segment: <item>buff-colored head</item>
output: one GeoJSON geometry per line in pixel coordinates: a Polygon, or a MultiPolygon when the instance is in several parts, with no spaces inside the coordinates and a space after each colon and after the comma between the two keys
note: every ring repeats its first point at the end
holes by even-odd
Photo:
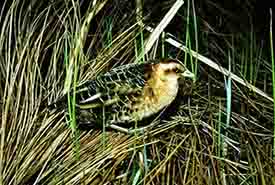
{"type": "Polygon", "coordinates": [[[194,74],[187,69],[184,64],[183,65],[180,61],[172,59],[165,59],[167,60],[162,60],[160,63],[155,66],[155,72],[161,79],[162,80],[168,80],[178,79],[182,77],[188,78],[192,78],[193,79],[195,77],[194,74]]]}
{"type": "Polygon", "coordinates": [[[176,97],[178,92],[179,86],[179,78],[185,77],[190,78],[194,78],[194,74],[189,71],[182,63],[176,60],[170,59],[158,61],[151,65],[151,72],[149,76],[150,77],[144,90],[144,99],[149,101],[148,106],[152,107],[150,108],[152,112],[146,112],[146,114],[148,113],[156,112],[169,105],[176,97]]]}

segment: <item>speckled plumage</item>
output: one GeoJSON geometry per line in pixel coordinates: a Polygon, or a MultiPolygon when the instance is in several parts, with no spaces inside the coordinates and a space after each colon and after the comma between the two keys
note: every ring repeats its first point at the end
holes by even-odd
{"type": "Polygon", "coordinates": [[[139,121],[158,112],[171,103],[176,97],[178,90],[178,80],[181,74],[192,74],[181,64],[178,61],[170,59],[164,60],[153,60],[138,64],[131,64],[125,65],[115,68],[104,74],[100,75],[95,79],[87,82],[77,88],[77,110],[78,122],[85,124],[90,124],[101,123],[104,115],[105,123],[107,124],[114,124],[118,123],[122,124],[139,121]]]}

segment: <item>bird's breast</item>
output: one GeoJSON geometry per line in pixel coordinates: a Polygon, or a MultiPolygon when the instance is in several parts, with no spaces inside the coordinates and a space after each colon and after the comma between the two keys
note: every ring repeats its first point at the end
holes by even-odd
{"type": "Polygon", "coordinates": [[[155,87],[153,88],[149,87],[145,90],[143,98],[142,96],[142,101],[134,105],[136,111],[134,111],[139,120],[143,118],[148,117],[158,112],[173,102],[173,101],[177,95],[178,91],[178,81],[169,81],[165,83],[161,82],[155,87]]]}
{"type": "Polygon", "coordinates": [[[171,80],[167,82],[160,85],[159,86],[157,94],[157,103],[160,109],[164,108],[165,107],[170,104],[174,100],[177,95],[178,91],[178,81],[176,80],[171,80]]]}

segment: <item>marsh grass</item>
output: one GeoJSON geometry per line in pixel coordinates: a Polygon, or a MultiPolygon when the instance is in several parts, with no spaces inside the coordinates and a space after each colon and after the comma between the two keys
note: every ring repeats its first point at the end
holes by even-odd
{"type": "MultiPolygon", "coordinates": [[[[231,30],[235,25],[230,18],[234,18],[234,11],[228,11],[217,2],[209,1],[186,1],[184,5],[179,1],[167,1],[159,4],[147,2],[139,5],[139,15],[134,3],[123,1],[70,1],[40,1],[32,0],[30,4],[23,0],[4,1],[0,15],[0,96],[1,123],[0,138],[0,184],[164,184],[275,184],[274,175],[275,171],[272,151],[274,139],[274,95],[272,100],[272,86],[274,91],[274,64],[272,30],[268,42],[271,46],[260,43],[252,23],[249,32],[231,30]],[[111,130],[100,129],[80,130],[77,126],[77,118],[75,90],[77,86],[114,67],[128,63],[146,60],[148,57],[173,56],[183,61],[198,75],[195,82],[185,82],[186,86],[182,87],[175,102],[155,121],[157,125],[141,134],[127,134],[111,130]],[[67,97],[62,109],[49,110],[47,106],[63,96],[67,97]],[[214,9],[220,17],[221,24],[226,19],[228,25],[215,24],[215,17],[204,16],[208,9],[214,9]],[[221,73],[210,63],[205,62],[201,55],[209,58],[221,67],[230,71],[221,73]],[[177,45],[172,45],[171,38],[188,47],[185,49],[177,45]],[[152,34],[146,30],[148,26],[159,29],[152,34]],[[166,14],[174,5],[179,8],[171,10],[169,15],[162,21],[166,14]],[[236,76],[242,79],[243,83],[239,81],[236,76]],[[255,91],[256,87],[263,91],[255,91]]],[[[242,4],[244,10],[248,5],[242,4]]]]}

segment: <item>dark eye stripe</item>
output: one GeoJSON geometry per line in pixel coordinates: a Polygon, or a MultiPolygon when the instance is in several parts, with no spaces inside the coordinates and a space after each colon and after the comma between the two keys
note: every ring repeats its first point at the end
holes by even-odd
{"type": "Polygon", "coordinates": [[[179,73],[181,71],[177,68],[173,68],[171,69],[167,69],[166,68],[165,73],[179,73]]]}

